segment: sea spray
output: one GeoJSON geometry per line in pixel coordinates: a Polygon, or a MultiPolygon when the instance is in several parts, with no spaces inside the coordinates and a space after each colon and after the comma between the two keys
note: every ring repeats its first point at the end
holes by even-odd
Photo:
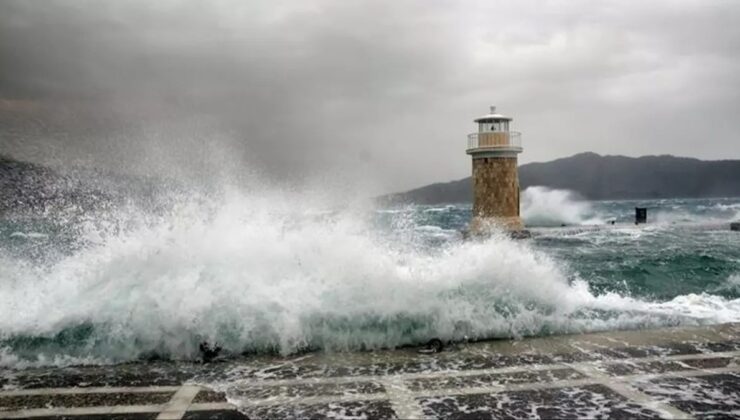
{"type": "Polygon", "coordinates": [[[540,186],[532,186],[522,192],[522,216],[526,225],[539,227],[567,225],[602,224],[606,221],[596,215],[591,205],[586,201],[578,198],[576,194],[571,191],[554,189],[540,186]]]}

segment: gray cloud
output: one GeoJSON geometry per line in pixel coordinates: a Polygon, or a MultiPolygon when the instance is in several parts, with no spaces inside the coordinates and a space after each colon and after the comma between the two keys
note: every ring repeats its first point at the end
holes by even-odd
{"type": "Polygon", "coordinates": [[[515,128],[523,132],[525,147],[521,162],[547,160],[583,151],[632,155],[667,153],[704,158],[740,158],[737,115],[740,105],[740,26],[740,4],[734,1],[593,2],[589,1],[342,1],[338,0],[241,2],[235,1],[4,1],[0,2],[0,152],[45,162],[77,162],[136,172],[170,172],[175,168],[196,176],[229,162],[231,170],[246,168],[282,179],[330,175],[369,180],[372,189],[390,191],[468,175],[470,162],[464,153],[465,135],[475,129],[471,120],[493,103],[515,118],[515,128]]]}

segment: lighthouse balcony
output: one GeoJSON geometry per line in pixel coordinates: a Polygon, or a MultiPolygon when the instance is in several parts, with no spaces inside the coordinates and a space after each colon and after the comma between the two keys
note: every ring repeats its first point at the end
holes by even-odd
{"type": "Polygon", "coordinates": [[[521,138],[521,133],[513,131],[503,132],[497,132],[492,131],[488,132],[481,132],[473,133],[468,135],[467,154],[490,151],[514,152],[518,153],[522,151],[521,138]]]}

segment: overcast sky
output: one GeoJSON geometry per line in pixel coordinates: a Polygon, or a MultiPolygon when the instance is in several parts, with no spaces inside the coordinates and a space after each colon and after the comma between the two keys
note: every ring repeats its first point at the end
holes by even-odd
{"type": "Polygon", "coordinates": [[[155,172],[180,167],[196,173],[228,161],[271,177],[289,180],[312,176],[367,177],[378,191],[392,191],[469,176],[471,162],[465,152],[466,134],[476,130],[472,120],[493,105],[513,118],[513,129],[523,132],[524,151],[519,162],[545,161],[586,151],[622,155],[670,154],[711,159],[740,159],[740,1],[618,1],[566,0],[466,1],[340,0],[260,1],[0,0],[0,152],[35,161],[100,166],[126,172],[155,172]]]}

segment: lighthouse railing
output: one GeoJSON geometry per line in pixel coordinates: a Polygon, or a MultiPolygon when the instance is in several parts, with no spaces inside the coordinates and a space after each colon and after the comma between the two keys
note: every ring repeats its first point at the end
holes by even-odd
{"type": "Polygon", "coordinates": [[[516,131],[502,132],[480,132],[469,134],[468,137],[467,149],[522,149],[521,138],[521,133],[516,131]]]}

